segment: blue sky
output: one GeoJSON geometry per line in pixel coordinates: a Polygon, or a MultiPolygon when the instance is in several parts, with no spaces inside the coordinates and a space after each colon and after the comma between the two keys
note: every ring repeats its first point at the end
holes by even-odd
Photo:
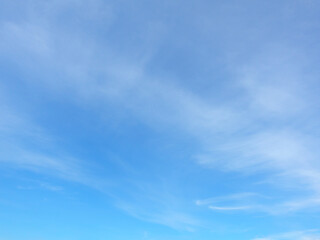
{"type": "Polygon", "coordinates": [[[170,1],[36,0],[0,0],[0,11],[0,240],[80,240],[84,239],[143,240],[320,240],[320,96],[319,66],[320,58],[320,2],[315,0],[251,1],[210,1],[202,0],[170,1]]]}

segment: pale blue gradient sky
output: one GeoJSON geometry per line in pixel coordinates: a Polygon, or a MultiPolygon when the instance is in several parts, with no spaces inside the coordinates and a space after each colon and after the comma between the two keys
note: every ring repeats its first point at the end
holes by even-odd
{"type": "Polygon", "coordinates": [[[315,0],[261,1],[140,1],[24,0],[1,0],[0,8],[0,240],[79,240],[83,239],[144,240],[232,240],[320,240],[320,235],[320,96],[320,46],[320,3],[315,0]]]}

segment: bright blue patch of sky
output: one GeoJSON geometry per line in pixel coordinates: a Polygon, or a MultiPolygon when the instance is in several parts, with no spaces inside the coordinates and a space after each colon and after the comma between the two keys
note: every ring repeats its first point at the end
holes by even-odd
{"type": "Polygon", "coordinates": [[[29,0],[23,1],[1,0],[0,8],[0,240],[33,239],[53,239],[176,240],[236,239],[241,240],[316,240],[320,238],[320,150],[319,72],[320,52],[319,42],[320,3],[314,0],[266,1],[121,1],[29,0]]]}

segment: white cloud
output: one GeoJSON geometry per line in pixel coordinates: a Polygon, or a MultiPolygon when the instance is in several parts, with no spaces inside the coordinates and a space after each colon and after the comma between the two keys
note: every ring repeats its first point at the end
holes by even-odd
{"type": "Polygon", "coordinates": [[[310,230],[306,231],[296,231],[279,234],[265,237],[259,238],[255,238],[252,240],[318,240],[320,239],[320,235],[319,235],[317,230],[310,230]]]}
{"type": "Polygon", "coordinates": [[[242,76],[240,81],[246,92],[248,103],[252,111],[256,112],[256,114],[261,114],[268,118],[271,117],[286,117],[301,113],[308,103],[308,99],[306,97],[306,92],[309,79],[308,79],[303,70],[304,65],[303,60],[304,59],[303,55],[298,53],[297,50],[288,46],[268,46],[266,51],[254,58],[254,61],[247,63],[240,72],[242,76]],[[296,62],[298,58],[301,62],[296,62]]]}
{"type": "Polygon", "coordinates": [[[253,207],[249,206],[209,206],[209,209],[213,210],[224,211],[234,211],[245,210],[250,209],[253,207]]]}
{"type": "Polygon", "coordinates": [[[204,205],[208,205],[214,203],[226,202],[235,201],[241,201],[257,197],[265,197],[256,193],[250,192],[242,192],[244,193],[239,193],[231,195],[215,197],[210,198],[206,199],[198,200],[194,203],[199,206],[204,205]]]}

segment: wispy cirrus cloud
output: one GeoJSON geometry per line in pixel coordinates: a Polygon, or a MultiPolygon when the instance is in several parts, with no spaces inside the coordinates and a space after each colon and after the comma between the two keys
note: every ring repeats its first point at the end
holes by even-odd
{"type": "Polygon", "coordinates": [[[250,206],[209,206],[209,209],[213,210],[224,211],[233,211],[252,209],[252,207],[250,206]]]}
{"type": "Polygon", "coordinates": [[[270,199],[270,197],[263,196],[263,195],[251,192],[240,193],[231,195],[221,196],[209,198],[208,199],[196,200],[196,205],[201,206],[205,206],[209,209],[215,211],[225,211],[229,212],[236,211],[267,212],[267,205],[265,206],[261,205],[261,201],[265,201],[270,199]]]}
{"type": "Polygon", "coordinates": [[[71,156],[65,152],[58,145],[56,140],[41,127],[34,123],[31,117],[17,111],[12,103],[2,93],[0,102],[1,108],[0,113],[2,117],[0,123],[0,135],[1,133],[0,148],[1,153],[0,160],[0,165],[8,169],[17,169],[30,171],[35,173],[54,177],[83,184],[95,188],[99,188],[103,181],[98,179],[91,174],[87,163],[83,161],[71,156]]]}
{"type": "MultiPolygon", "coordinates": [[[[79,35],[73,36],[63,32],[54,32],[51,28],[15,23],[5,23],[2,32],[6,35],[8,43],[12,37],[21,42],[25,39],[31,39],[18,46],[36,57],[36,61],[42,62],[45,54],[47,59],[42,65],[51,72],[60,72],[66,76],[65,82],[58,82],[52,78],[40,78],[39,82],[30,82],[30,84],[42,84],[52,87],[52,91],[67,91],[81,104],[85,102],[94,105],[98,102],[112,102],[124,109],[130,110],[136,117],[152,127],[162,125],[174,127],[194,137],[204,146],[202,151],[195,155],[200,166],[218,168],[229,171],[246,172],[253,174],[258,171],[268,171],[277,173],[271,176],[281,180],[276,182],[285,185],[293,179],[302,187],[306,186],[317,194],[319,187],[318,182],[317,149],[313,144],[317,139],[304,132],[304,128],[289,127],[297,122],[290,119],[305,111],[309,112],[307,106],[309,100],[305,98],[305,92],[301,86],[300,74],[295,67],[295,63],[291,63],[284,69],[280,69],[271,63],[266,66],[262,63],[257,66],[251,64],[245,69],[242,77],[239,81],[235,80],[239,87],[244,89],[243,98],[239,103],[244,107],[241,111],[233,104],[215,104],[182,87],[146,73],[145,66],[148,59],[143,57],[137,62],[109,61],[117,54],[111,51],[101,59],[92,58],[103,47],[84,37],[79,43],[79,35]],[[60,41],[66,38],[75,43],[70,49],[68,43],[60,41]],[[102,80],[97,81],[95,76],[98,72],[102,80]],[[266,122],[266,126],[262,129],[261,122],[266,122]],[[56,64],[61,57],[63,64],[56,64]],[[246,134],[238,134],[246,128],[246,134]],[[76,51],[79,58],[74,58],[76,51]],[[293,75],[295,79],[292,84],[291,80],[293,75]],[[35,51],[34,47],[41,47],[35,51]],[[55,64],[49,67],[50,62],[55,64]],[[39,40],[41,44],[35,44],[39,40]],[[290,110],[294,106],[294,111],[290,110]]],[[[43,157],[43,161],[57,170],[68,172],[71,166],[61,166],[51,159],[43,157]]],[[[36,162],[30,162],[24,166],[31,168],[36,166],[36,162]]],[[[278,56],[269,56],[270,62],[278,56]]],[[[39,160],[39,156],[30,158],[39,160]]],[[[99,110],[104,111],[103,107],[99,110]]]]}
{"type": "MultiPolygon", "coordinates": [[[[246,174],[268,173],[265,182],[274,186],[297,191],[304,189],[308,192],[304,197],[309,199],[310,204],[300,204],[295,210],[307,207],[315,207],[313,199],[318,199],[320,186],[318,177],[320,172],[319,161],[320,153],[315,143],[319,141],[315,128],[319,125],[313,116],[318,114],[319,110],[313,103],[318,98],[312,89],[315,79],[315,75],[305,73],[306,59],[296,52],[285,47],[278,53],[272,51],[256,57],[254,63],[248,63],[241,71],[239,83],[244,89],[241,118],[247,121],[249,125],[239,124],[237,129],[227,138],[219,142],[206,143],[208,154],[203,153],[196,156],[197,162],[201,165],[210,168],[220,168],[226,171],[240,172],[246,174]],[[294,60],[300,58],[302,62],[294,60]]],[[[288,196],[284,202],[278,204],[284,206],[296,201],[288,196]]],[[[257,203],[258,207],[253,208],[270,211],[273,207],[267,206],[261,207],[261,204],[257,203]]],[[[281,212],[280,208],[275,207],[281,212]]]]}
{"type": "Polygon", "coordinates": [[[224,196],[214,197],[206,199],[198,200],[195,201],[196,205],[200,206],[203,205],[207,205],[215,203],[217,203],[225,201],[242,201],[246,199],[250,199],[254,197],[265,197],[256,193],[250,192],[243,192],[245,193],[241,193],[224,196]]]}
{"type": "Polygon", "coordinates": [[[296,231],[279,234],[265,237],[257,238],[252,239],[254,240],[319,240],[320,238],[318,231],[319,230],[307,230],[305,231],[296,231]]]}
{"type": "MultiPolygon", "coordinates": [[[[23,21],[2,20],[0,28],[2,38],[1,51],[6,58],[16,63],[16,67],[25,72],[33,72],[37,77],[22,80],[29,86],[36,87],[75,104],[96,107],[100,115],[108,111],[106,106],[112,105],[117,110],[127,112],[145,124],[154,128],[162,127],[176,130],[192,138],[199,147],[194,155],[199,166],[233,173],[254,175],[263,172],[266,176],[265,182],[277,188],[291,188],[293,192],[305,188],[308,195],[302,199],[289,197],[270,203],[260,199],[259,194],[244,194],[227,198],[198,200],[196,204],[207,206],[213,210],[226,211],[248,210],[270,212],[287,212],[288,208],[293,211],[318,206],[320,191],[319,179],[320,173],[319,160],[320,154],[317,147],[318,135],[313,133],[318,124],[311,116],[316,116],[318,109],[311,103],[318,99],[313,90],[314,76],[305,74],[308,61],[300,54],[295,53],[296,47],[288,47],[286,43],[270,47],[253,56],[251,61],[237,59],[229,63],[234,78],[227,83],[234,85],[235,99],[220,101],[199,95],[190,87],[184,85],[183,80],[173,81],[165,74],[161,76],[148,71],[148,65],[160,47],[161,39],[166,32],[166,24],[151,25],[160,27],[143,28],[139,34],[143,36],[141,45],[130,52],[123,52],[115,47],[110,40],[101,41],[99,33],[104,32],[107,36],[109,26],[118,18],[109,6],[101,1],[95,1],[89,5],[73,1],[55,1],[47,3],[37,1],[37,4],[29,4],[23,21]],[[80,18],[81,23],[103,19],[103,27],[87,35],[88,26],[83,24],[84,28],[59,22],[59,16],[61,12],[71,13],[80,18]],[[36,5],[40,4],[45,11],[39,11],[36,5]]],[[[87,173],[83,162],[67,154],[54,154],[36,150],[32,151],[22,143],[3,144],[3,163],[34,171],[53,175],[92,186],[98,185],[99,180],[87,173]]],[[[190,228],[198,222],[184,210],[177,207],[168,207],[174,202],[161,188],[159,194],[155,194],[149,187],[126,200],[116,196],[116,204],[125,211],[139,218],[179,228],[190,228]],[[131,202],[139,193],[142,197],[134,203],[131,202]],[[144,209],[149,204],[151,208],[144,209]]],[[[9,120],[2,125],[7,132],[10,127],[17,129],[17,125],[13,124],[12,117],[27,127],[20,127],[21,131],[32,128],[30,123],[24,124],[24,120],[8,112],[3,113],[9,120]]],[[[45,138],[51,139],[46,134],[38,133],[45,138]]],[[[133,186],[134,191],[140,187],[133,186]]],[[[213,91],[210,95],[218,94],[213,91]]]]}

